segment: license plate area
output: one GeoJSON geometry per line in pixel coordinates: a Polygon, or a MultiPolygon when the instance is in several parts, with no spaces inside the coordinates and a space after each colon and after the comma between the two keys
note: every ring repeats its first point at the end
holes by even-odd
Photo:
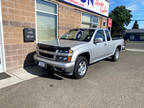
{"type": "Polygon", "coordinates": [[[45,68],[46,67],[46,63],[42,62],[40,62],[37,64],[41,67],[45,68]]]}

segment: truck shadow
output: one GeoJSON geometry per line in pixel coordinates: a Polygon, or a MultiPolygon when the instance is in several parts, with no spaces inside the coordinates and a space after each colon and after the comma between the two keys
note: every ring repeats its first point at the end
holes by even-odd
{"type": "Polygon", "coordinates": [[[37,66],[38,65],[34,65],[32,66],[24,67],[25,71],[33,75],[39,76],[39,77],[52,79],[59,80],[63,80],[63,78],[58,75],[54,74],[53,75],[51,71],[50,73],[50,71],[37,66]]]}
{"type": "Polygon", "coordinates": [[[106,61],[114,62],[111,57],[107,58],[103,60],[106,61]]]}
{"type": "Polygon", "coordinates": [[[50,70],[46,69],[44,69],[36,65],[34,60],[33,57],[35,53],[36,55],[36,52],[32,52],[30,53],[26,56],[26,57],[24,61],[24,66],[23,67],[25,71],[33,75],[39,76],[39,77],[52,79],[59,80],[63,80],[62,76],[63,77],[67,77],[65,76],[60,75],[62,74],[51,74],[55,72],[50,72],[50,70]]]}

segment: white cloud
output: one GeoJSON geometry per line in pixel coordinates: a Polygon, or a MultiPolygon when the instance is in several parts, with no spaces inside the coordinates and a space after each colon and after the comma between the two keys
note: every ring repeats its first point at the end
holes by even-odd
{"type": "Polygon", "coordinates": [[[138,8],[139,7],[135,4],[132,5],[127,7],[127,9],[131,10],[132,11],[136,11],[138,8]]]}
{"type": "Polygon", "coordinates": [[[110,5],[114,5],[112,4],[116,3],[112,0],[110,0],[110,5]]]}
{"type": "Polygon", "coordinates": [[[133,0],[133,2],[131,2],[131,3],[127,5],[127,9],[132,10],[130,11],[134,11],[139,10],[139,8],[138,4],[140,3],[141,5],[141,2],[144,6],[144,1],[142,0],[133,0]]]}

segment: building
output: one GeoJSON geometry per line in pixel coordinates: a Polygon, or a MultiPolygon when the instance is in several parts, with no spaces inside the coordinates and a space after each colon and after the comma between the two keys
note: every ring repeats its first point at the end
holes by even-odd
{"type": "Polygon", "coordinates": [[[107,21],[109,10],[109,1],[107,0],[0,0],[0,72],[5,71],[6,71],[31,65],[33,64],[33,58],[32,56],[36,48],[36,43],[43,41],[54,40],[56,39],[72,28],[87,27],[87,28],[92,27],[107,28],[107,21]],[[28,37],[24,37],[25,33],[29,33],[26,31],[29,31],[33,33],[33,35],[25,35],[28,37]],[[29,42],[24,39],[28,38],[29,42]],[[29,39],[31,38],[32,40],[29,39]]]}
{"type": "Polygon", "coordinates": [[[124,38],[129,40],[132,41],[144,41],[144,29],[129,29],[125,31],[125,33],[124,38]]]}

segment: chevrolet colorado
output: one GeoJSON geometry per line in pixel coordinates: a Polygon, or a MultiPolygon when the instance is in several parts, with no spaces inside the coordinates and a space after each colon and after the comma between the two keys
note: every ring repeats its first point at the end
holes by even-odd
{"type": "Polygon", "coordinates": [[[61,37],[55,41],[41,42],[37,44],[37,54],[34,55],[34,58],[38,65],[42,67],[50,67],[56,71],[68,73],[69,75],[73,75],[75,78],[79,79],[85,76],[86,72],[87,74],[88,65],[96,62],[106,58],[111,57],[113,61],[117,61],[119,59],[120,55],[124,42],[124,40],[122,39],[112,39],[112,38],[108,29],[102,29],[94,28],[96,29],[90,28],[89,29],[83,28],[80,28],[76,29],[72,29],[65,34],[61,37]]]}

